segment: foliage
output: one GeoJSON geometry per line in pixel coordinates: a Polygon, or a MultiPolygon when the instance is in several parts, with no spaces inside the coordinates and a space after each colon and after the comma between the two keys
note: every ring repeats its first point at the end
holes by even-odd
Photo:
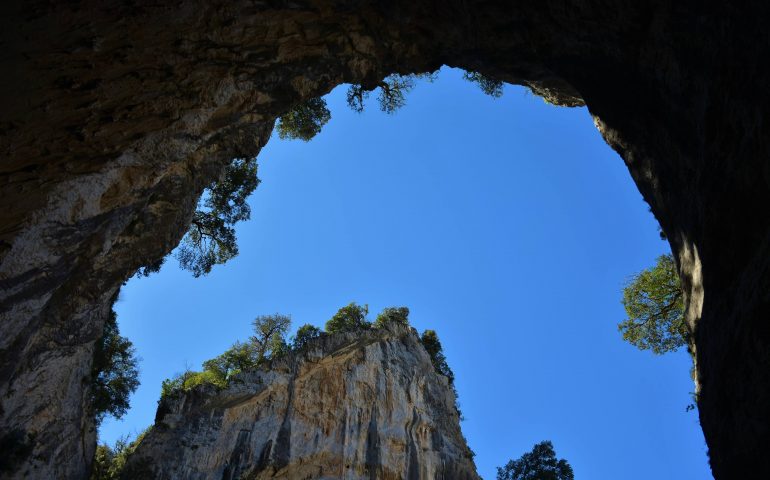
{"type": "Polygon", "coordinates": [[[257,316],[252,323],[254,334],[247,342],[242,343],[237,341],[227,350],[218,356],[203,362],[203,370],[199,372],[188,370],[162,382],[161,389],[161,399],[181,391],[188,391],[202,384],[212,385],[218,388],[226,388],[231,377],[239,372],[252,370],[270,361],[286,354],[291,349],[284,340],[291,322],[290,317],[279,314],[257,316]]]}
{"type": "Polygon", "coordinates": [[[330,333],[354,331],[369,328],[370,324],[366,319],[368,312],[368,305],[361,306],[353,302],[348,305],[339,309],[337,313],[326,323],[325,330],[330,333]]]}
{"type": "Polygon", "coordinates": [[[619,324],[618,328],[625,340],[642,350],[650,350],[657,355],[676,350],[689,344],[689,333],[684,320],[682,292],[675,261],[671,255],[663,255],[658,258],[655,266],[643,271],[631,278],[624,289],[622,302],[625,308],[628,318],[619,324]]]}
{"type": "Polygon", "coordinates": [[[574,480],[574,474],[572,468],[566,460],[562,459],[557,460],[551,441],[544,441],[535,445],[531,452],[526,453],[517,460],[511,460],[503,468],[497,467],[497,480],[574,480]]]}
{"type": "Polygon", "coordinates": [[[238,255],[234,224],[249,219],[251,211],[247,201],[248,196],[256,189],[260,182],[257,176],[257,166],[256,158],[247,159],[236,158],[229,165],[220,179],[212,183],[204,193],[204,199],[194,214],[190,228],[180,244],[176,255],[181,268],[191,271],[195,277],[208,274],[214,265],[222,264],[238,255]]]}
{"type": "Polygon", "coordinates": [[[433,330],[425,330],[421,337],[421,342],[431,358],[432,363],[436,371],[442,375],[446,376],[449,380],[449,384],[454,384],[454,375],[446,360],[441,343],[435,331],[433,330]]]}
{"type": "Polygon", "coordinates": [[[285,114],[280,117],[276,129],[281,139],[298,139],[306,141],[310,140],[321,131],[322,127],[331,119],[331,114],[324,99],[319,97],[316,97],[294,107],[285,114]]]}
{"type": "Polygon", "coordinates": [[[98,426],[107,414],[119,419],[126,413],[129,407],[129,398],[139,385],[138,359],[132,342],[120,335],[116,312],[112,309],[105,323],[102,337],[95,344],[94,359],[92,367],[91,405],[98,426]]]}
{"type": "Polygon", "coordinates": [[[92,470],[90,480],[117,480],[123,476],[128,456],[132,454],[146,436],[152,429],[152,425],[138,435],[136,439],[130,442],[127,437],[121,438],[117,440],[114,447],[104,444],[100,444],[97,446],[92,466],[92,470]]]}
{"type": "Polygon", "coordinates": [[[318,328],[310,324],[305,324],[300,327],[293,338],[292,343],[292,347],[295,351],[301,349],[308,344],[311,340],[320,336],[322,331],[318,328]]]}
{"type": "Polygon", "coordinates": [[[469,82],[476,83],[483,93],[484,93],[495,98],[500,98],[503,94],[503,82],[485,76],[477,72],[471,71],[467,71],[463,74],[463,78],[469,82]]]}
{"type": "Polygon", "coordinates": [[[377,317],[373,326],[376,328],[381,328],[389,324],[395,324],[403,326],[409,326],[408,316],[410,310],[406,307],[389,307],[384,309],[377,317]]]}
{"type": "MultiPolygon", "coordinates": [[[[437,77],[438,71],[415,74],[406,74],[408,75],[394,74],[390,75],[377,84],[378,93],[377,98],[380,110],[391,115],[406,104],[406,95],[414,88],[416,79],[423,79],[433,83],[437,77]]],[[[363,112],[365,100],[369,97],[370,91],[365,88],[361,85],[350,85],[346,97],[348,105],[351,109],[359,113],[363,112]]]]}
{"type": "Polygon", "coordinates": [[[260,364],[282,350],[285,343],[285,337],[291,323],[290,317],[279,314],[273,315],[264,315],[256,317],[252,324],[255,334],[250,340],[255,347],[257,352],[256,363],[260,364]]]}
{"type": "Polygon", "coordinates": [[[215,374],[217,379],[224,381],[228,380],[231,376],[239,372],[249,370],[256,368],[259,362],[258,357],[258,351],[254,342],[247,342],[243,343],[236,341],[230,348],[215,358],[203,362],[203,367],[205,371],[209,371],[215,374]]]}

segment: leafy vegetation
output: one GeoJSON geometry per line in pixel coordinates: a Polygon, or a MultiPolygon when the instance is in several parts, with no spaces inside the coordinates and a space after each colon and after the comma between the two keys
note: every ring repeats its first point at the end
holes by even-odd
{"type": "Polygon", "coordinates": [[[374,328],[383,328],[388,325],[393,324],[399,325],[404,327],[409,326],[408,316],[410,310],[406,307],[389,307],[384,309],[377,317],[374,323],[374,328]]]}
{"type": "Polygon", "coordinates": [[[318,328],[310,324],[305,324],[298,329],[292,341],[292,349],[299,350],[303,348],[312,340],[319,337],[321,334],[321,330],[318,328]]]}
{"type": "Polygon", "coordinates": [[[673,351],[690,344],[690,335],[684,320],[682,292],[679,277],[673,257],[669,254],[660,256],[655,266],[645,270],[632,277],[623,290],[623,302],[628,318],[619,324],[618,328],[624,339],[641,350],[650,350],[657,355],[673,351]]]}
{"type": "MultiPolygon", "coordinates": [[[[246,201],[260,183],[257,173],[257,158],[235,158],[226,169],[222,176],[207,187],[193,216],[191,224],[175,254],[181,268],[189,271],[196,277],[207,275],[215,265],[223,264],[239,254],[234,224],[250,219],[250,207],[246,201]]],[[[360,85],[351,85],[347,92],[347,103],[354,111],[362,112],[371,91],[377,91],[377,102],[384,113],[393,114],[406,104],[406,96],[414,87],[417,79],[436,80],[438,71],[426,73],[401,75],[397,74],[389,75],[370,90],[360,85]]],[[[297,139],[309,142],[331,120],[331,113],[324,98],[316,97],[296,105],[278,119],[276,130],[281,139],[297,139]]],[[[483,92],[496,98],[502,95],[503,83],[484,76],[477,72],[465,72],[464,78],[478,85],[483,92]]],[[[136,273],[140,278],[159,271],[166,258],[162,258],[151,262],[139,268],[136,273]]]]}
{"type": "Polygon", "coordinates": [[[278,134],[281,139],[299,139],[305,141],[309,141],[320,132],[322,128],[331,118],[331,113],[328,108],[326,102],[323,98],[317,97],[295,106],[290,110],[279,118],[276,128],[278,134]]]}
{"type": "Polygon", "coordinates": [[[177,249],[176,255],[181,268],[191,271],[195,277],[208,274],[214,265],[224,263],[238,254],[235,231],[233,225],[240,221],[249,220],[251,210],[246,200],[260,183],[257,174],[258,165],[255,158],[248,159],[236,158],[228,166],[220,179],[214,182],[206,189],[198,208],[194,214],[190,228],[177,249]]]}
{"type": "Polygon", "coordinates": [[[503,467],[497,467],[497,480],[574,480],[574,476],[573,469],[565,459],[557,459],[552,443],[549,441],[544,441],[535,445],[531,451],[522,455],[519,459],[510,461],[503,467]]]}
{"type": "Polygon", "coordinates": [[[463,74],[463,78],[468,81],[476,84],[482,91],[484,93],[495,98],[500,98],[503,94],[503,90],[504,82],[487,77],[477,72],[471,71],[467,71],[463,74]]]}
{"type": "Polygon", "coordinates": [[[443,352],[443,348],[435,330],[425,330],[421,336],[421,342],[431,358],[432,363],[436,371],[442,375],[446,376],[449,380],[450,384],[454,385],[454,375],[446,360],[446,358],[443,352]]]}
{"type": "Polygon", "coordinates": [[[138,359],[132,342],[120,335],[116,312],[112,309],[105,323],[102,337],[96,342],[92,367],[91,406],[98,426],[107,414],[119,419],[126,413],[129,407],[129,398],[139,385],[138,359]]]}
{"type": "Polygon", "coordinates": [[[161,389],[161,398],[183,391],[188,391],[202,384],[212,385],[218,388],[225,388],[233,375],[243,371],[253,370],[286,353],[290,349],[286,343],[285,338],[291,322],[290,317],[279,314],[258,316],[253,320],[252,325],[254,333],[247,342],[243,343],[236,341],[230,348],[220,355],[202,363],[203,370],[199,372],[188,370],[162,382],[161,389]]]}
{"type": "Polygon", "coordinates": [[[366,318],[368,314],[368,305],[361,306],[353,302],[348,305],[339,309],[339,311],[325,324],[325,330],[330,333],[335,333],[368,329],[371,325],[366,318]]]}
{"type": "Polygon", "coordinates": [[[150,426],[137,436],[135,440],[129,442],[128,438],[122,438],[117,440],[114,447],[104,444],[100,444],[97,446],[92,466],[90,480],[117,480],[121,478],[131,477],[125,472],[127,459],[136,449],[142,441],[151,430],[153,426],[150,426]]]}

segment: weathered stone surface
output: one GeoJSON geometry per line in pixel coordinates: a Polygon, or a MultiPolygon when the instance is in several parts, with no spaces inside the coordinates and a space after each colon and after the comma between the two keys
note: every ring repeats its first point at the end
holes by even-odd
{"type": "Polygon", "coordinates": [[[235,378],[227,389],[218,392],[214,387],[201,386],[193,392],[177,394],[161,402],[154,427],[142,441],[127,463],[127,478],[182,479],[362,479],[435,479],[478,480],[470,451],[460,430],[454,395],[445,377],[436,373],[429,357],[413,329],[393,326],[388,329],[328,335],[315,340],[303,350],[276,361],[270,369],[244,373],[235,378]]]}
{"type": "Polygon", "coordinates": [[[2,2],[0,9],[0,202],[0,452],[0,468],[15,478],[77,478],[87,474],[95,437],[87,412],[87,376],[93,348],[109,304],[121,284],[137,267],[163,256],[181,239],[201,191],[233,156],[256,155],[269,136],[274,119],[298,100],[325,93],[342,82],[353,81],[371,85],[389,73],[426,71],[443,64],[471,69],[513,83],[526,84],[556,104],[587,104],[605,140],[617,150],[670,239],[684,282],[688,319],[696,344],[700,418],[716,478],[770,478],[770,129],[765,117],[770,108],[767,23],[770,1],[750,0],[735,5],[712,1],[486,0],[359,0],[124,2],[114,1],[47,2],[2,2]]]}

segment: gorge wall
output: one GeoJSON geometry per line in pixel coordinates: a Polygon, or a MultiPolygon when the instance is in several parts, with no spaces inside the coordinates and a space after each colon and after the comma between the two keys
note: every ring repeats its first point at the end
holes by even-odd
{"type": "Polygon", "coordinates": [[[300,350],[274,361],[270,369],[242,373],[230,381],[230,386],[221,391],[210,385],[203,385],[190,392],[176,394],[161,400],[154,426],[129,458],[124,472],[125,478],[168,479],[365,479],[432,479],[477,480],[473,457],[461,432],[454,394],[446,378],[436,372],[414,329],[392,325],[388,328],[322,336],[300,350]]]}
{"type": "Polygon", "coordinates": [[[88,413],[88,380],[94,345],[117,289],[136,269],[162,257],[180,241],[202,191],[233,157],[255,156],[268,139],[276,117],[301,100],[320,95],[347,81],[373,86],[387,74],[429,71],[443,64],[470,69],[507,82],[526,85],[556,105],[587,105],[603,137],[620,155],[669,238],[684,284],[687,320],[695,341],[699,413],[716,478],[770,478],[770,123],[764,120],[770,108],[767,24],[770,2],[756,0],[730,4],[715,1],[547,0],[516,1],[468,0],[364,0],[92,1],[52,2],[34,0],[1,2],[0,11],[0,200],[0,471],[11,478],[84,478],[96,443],[93,422],[88,413]]]}

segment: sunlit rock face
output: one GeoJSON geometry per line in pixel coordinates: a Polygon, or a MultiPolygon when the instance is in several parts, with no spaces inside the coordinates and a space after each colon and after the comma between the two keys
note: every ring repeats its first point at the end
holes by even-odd
{"type": "Polygon", "coordinates": [[[94,345],[118,288],[137,268],[161,258],[178,243],[189,224],[199,195],[233,157],[256,156],[269,137],[275,119],[298,101],[326,93],[341,83],[354,82],[370,87],[390,73],[423,72],[447,64],[529,87],[552,103],[568,106],[586,104],[606,142],[618,152],[670,241],[682,275],[688,320],[696,344],[699,414],[716,478],[770,478],[770,152],[768,68],[770,2],[648,2],[625,0],[393,0],[299,0],[288,2],[240,0],[41,2],[1,2],[0,25],[0,285],[0,475],[16,478],[83,478],[88,474],[96,437],[88,412],[88,380],[94,345]]]}
{"type": "Polygon", "coordinates": [[[154,427],[128,460],[125,478],[184,479],[435,479],[478,480],[470,451],[461,432],[454,394],[445,377],[436,373],[429,357],[412,328],[392,327],[387,330],[328,335],[314,341],[304,350],[274,362],[272,368],[240,375],[223,391],[202,387],[190,393],[175,395],[161,402],[154,427]]]}

